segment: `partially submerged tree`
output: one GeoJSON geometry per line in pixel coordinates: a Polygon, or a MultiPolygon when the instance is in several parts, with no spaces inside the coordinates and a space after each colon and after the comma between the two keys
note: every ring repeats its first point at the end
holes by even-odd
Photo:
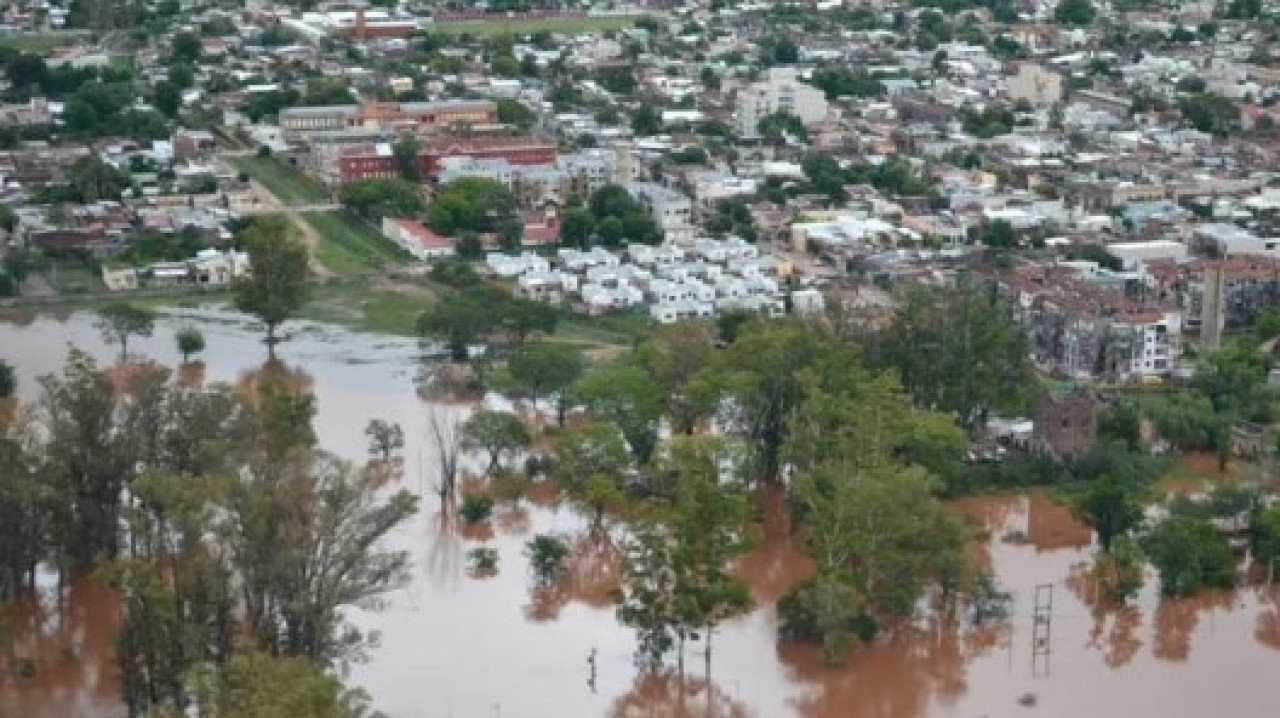
{"type": "Polygon", "coordinates": [[[101,333],[104,341],[110,344],[118,344],[120,348],[120,360],[124,361],[128,357],[127,347],[131,337],[145,338],[151,336],[154,329],[155,315],[148,310],[123,302],[116,302],[103,307],[98,311],[99,317],[95,325],[101,333]]]}
{"type": "Polygon", "coordinates": [[[525,555],[529,558],[530,567],[538,581],[545,583],[550,583],[558,577],[563,567],[564,562],[569,550],[567,544],[557,536],[549,534],[537,534],[525,545],[525,555]]]}
{"type": "Polygon", "coordinates": [[[508,367],[513,379],[530,392],[535,410],[538,396],[553,393],[562,395],[559,404],[559,423],[563,424],[563,416],[566,403],[562,394],[581,376],[585,363],[581,350],[577,347],[566,343],[537,342],[525,345],[512,354],[508,362],[508,367]]]}
{"type": "Polygon", "coordinates": [[[465,451],[483,451],[489,459],[484,475],[489,476],[501,465],[504,458],[510,459],[515,453],[529,445],[531,438],[527,429],[518,417],[511,413],[480,408],[473,412],[462,425],[462,446],[465,451]]]}
{"type": "Polygon", "coordinates": [[[455,499],[461,442],[461,433],[456,417],[445,408],[434,406],[428,411],[427,424],[427,442],[437,463],[438,480],[435,489],[443,506],[450,506],[455,499]]]}
{"type": "Polygon", "coordinates": [[[205,338],[198,328],[191,326],[185,326],[176,331],[175,338],[177,348],[182,357],[184,364],[189,363],[192,355],[200,353],[205,347],[205,338]]]}
{"type": "Polygon", "coordinates": [[[369,440],[369,454],[385,466],[390,466],[397,452],[405,447],[404,431],[399,424],[380,419],[372,419],[366,427],[365,434],[369,440]]]}
{"type": "Polygon", "coordinates": [[[278,327],[294,316],[309,297],[308,249],[294,236],[296,231],[285,217],[272,215],[255,217],[242,236],[250,258],[250,270],[248,275],[236,281],[234,303],[238,310],[254,315],[266,325],[269,355],[274,359],[278,327]]]}

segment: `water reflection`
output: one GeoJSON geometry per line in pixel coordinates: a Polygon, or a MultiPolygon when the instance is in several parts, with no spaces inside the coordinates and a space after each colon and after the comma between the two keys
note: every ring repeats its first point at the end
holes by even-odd
{"type": "Polygon", "coordinates": [[[679,675],[673,671],[639,674],[630,689],[614,701],[608,712],[609,718],[745,718],[750,715],[745,705],[733,699],[713,681],[701,676],[679,675]]]}
{"type": "MultiPolygon", "coordinates": [[[[500,572],[484,582],[466,578],[466,542],[454,511],[444,511],[431,490],[434,462],[426,435],[428,410],[413,383],[419,351],[416,343],[308,326],[279,350],[284,372],[316,393],[315,431],[321,445],[354,462],[368,459],[364,428],[373,417],[400,423],[405,430],[406,488],[424,495],[421,513],[391,537],[395,547],[411,552],[414,573],[410,585],[388,596],[385,611],[350,610],[352,621],[365,632],[381,631],[382,643],[367,664],[352,666],[352,681],[370,691],[378,708],[393,718],[494,715],[496,705],[505,716],[760,716],[764,718],[917,718],[928,716],[1212,715],[1229,695],[1232,708],[1245,715],[1268,715],[1280,701],[1280,594],[1275,590],[1249,590],[1192,601],[1161,600],[1154,575],[1129,607],[1102,605],[1084,579],[1093,552],[1088,531],[1044,495],[988,497],[954,502],[986,537],[973,548],[1015,598],[1012,622],[999,632],[942,621],[904,625],[873,645],[856,648],[843,668],[822,667],[815,646],[777,645],[773,602],[793,582],[812,570],[790,526],[781,493],[761,495],[761,540],[734,568],[754,591],[759,609],[718,629],[711,684],[701,677],[636,676],[630,662],[635,637],[616,622],[609,594],[618,581],[618,536],[592,536],[573,509],[557,503],[553,485],[536,481],[519,507],[501,502],[490,522],[493,532],[484,545],[499,551],[500,572]],[[534,586],[522,551],[533,533],[562,535],[571,545],[564,578],[549,587],[534,586]],[[1054,585],[1051,676],[1045,678],[1031,670],[1031,593],[1040,584],[1054,585]],[[595,691],[588,689],[586,656],[597,647],[599,676],[595,691]],[[1018,706],[1019,696],[1035,694],[1035,708],[1018,706]]],[[[46,620],[12,622],[15,649],[38,650],[42,663],[34,679],[0,676],[0,714],[39,718],[113,715],[115,684],[111,654],[114,608],[107,598],[68,594],[64,618],[49,606],[46,620]],[[77,645],[75,660],[63,659],[63,645],[77,645]]],[[[129,348],[166,366],[179,366],[171,330],[194,323],[207,335],[203,381],[255,388],[266,371],[260,336],[234,315],[198,311],[160,320],[155,336],[129,348]]],[[[17,366],[24,400],[34,399],[35,376],[61,365],[70,339],[108,366],[117,352],[102,343],[89,315],[75,314],[63,323],[42,319],[24,327],[0,324],[0,355],[17,366]]]]}
{"type": "Polygon", "coordinates": [[[107,587],[87,577],[72,579],[60,594],[54,589],[24,598],[8,606],[0,617],[0,632],[8,641],[1,663],[6,669],[0,675],[0,715],[30,718],[63,718],[83,715],[110,716],[123,714],[117,702],[118,687],[113,656],[114,636],[118,618],[118,606],[114,593],[107,587]]]}

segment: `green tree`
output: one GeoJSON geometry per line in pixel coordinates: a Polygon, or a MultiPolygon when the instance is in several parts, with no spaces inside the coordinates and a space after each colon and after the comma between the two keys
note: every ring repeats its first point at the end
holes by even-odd
{"type": "Polygon", "coordinates": [[[182,104],[182,89],[173,83],[166,80],[156,83],[154,90],[153,103],[160,112],[169,117],[176,117],[182,104]]]}
{"type": "Polygon", "coordinates": [[[525,554],[529,559],[531,568],[537,580],[543,583],[549,583],[555,580],[561,573],[564,560],[568,553],[568,547],[563,540],[552,534],[537,534],[525,545],[525,554]]]}
{"type": "Polygon", "coordinates": [[[295,238],[293,226],[282,216],[255,217],[240,236],[250,259],[250,273],[235,283],[234,305],[238,310],[255,316],[266,325],[269,356],[274,359],[277,328],[293,316],[305,303],[310,293],[307,249],[295,238]]]}
{"type": "Polygon", "coordinates": [[[822,641],[828,661],[838,661],[853,627],[863,622],[860,612],[879,620],[907,617],[926,590],[941,587],[944,597],[953,597],[972,575],[964,552],[968,536],[962,522],[932,497],[932,481],[919,469],[888,468],[865,472],[855,478],[825,470],[798,475],[793,492],[795,503],[803,515],[804,537],[818,569],[818,597],[795,596],[785,602],[799,608],[816,606],[836,613],[802,621],[803,616],[782,616],[783,624],[816,626],[836,633],[811,636],[822,641]],[[856,599],[847,607],[831,606],[834,597],[856,599]],[[853,589],[831,587],[830,582],[844,583],[853,589]]]}
{"type": "MultiPolygon", "coordinates": [[[[508,370],[520,387],[529,391],[536,411],[538,397],[547,394],[563,394],[581,375],[585,366],[585,361],[580,348],[571,344],[541,342],[524,345],[508,359],[508,370]]],[[[562,398],[559,424],[563,424],[563,408],[566,402],[562,398]]]]}
{"type": "Polygon", "coordinates": [[[592,416],[615,425],[621,430],[639,464],[647,462],[657,445],[659,421],[662,413],[663,397],[661,388],[640,368],[629,366],[611,366],[593,370],[584,375],[573,388],[573,397],[585,406],[592,416]]]}
{"type": "Polygon", "coordinates": [[[1027,341],[1006,304],[989,289],[964,279],[948,289],[912,288],[904,293],[878,348],[881,365],[898,370],[904,386],[919,405],[947,412],[954,412],[961,425],[971,432],[978,430],[993,411],[1017,411],[1026,406],[1034,380],[1027,341]]]}
{"type": "Polygon", "coordinates": [[[501,250],[509,254],[518,254],[522,246],[524,229],[522,221],[517,217],[512,216],[500,223],[497,229],[498,239],[498,245],[501,250]]]}
{"type": "Polygon", "coordinates": [[[15,394],[17,383],[16,374],[12,366],[0,358],[0,399],[9,399],[15,394]]]}
{"type": "Polygon", "coordinates": [[[777,64],[793,64],[799,62],[799,52],[798,47],[794,41],[788,36],[781,36],[774,39],[772,51],[772,61],[777,64]]]}
{"type": "Polygon", "coordinates": [[[789,136],[802,143],[808,143],[808,129],[799,117],[786,111],[779,111],[763,116],[757,123],[757,130],[765,141],[776,146],[782,146],[789,136]]]}
{"type": "MultiPolygon", "coordinates": [[[[400,137],[393,146],[393,152],[401,178],[410,182],[418,182],[421,178],[419,162],[419,144],[415,135],[410,133],[406,133],[400,137]]],[[[421,210],[420,206],[414,213],[421,210]]]]}
{"type": "Polygon", "coordinates": [[[498,180],[474,176],[467,176],[450,181],[439,189],[427,212],[427,223],[438,233],[448,235],[466,230],[481,233],[495,232],[507,220],[516,217],[517,203],[515,196],[508,187],[498,180]]]}
{"type": "Polygon", "coordinates": [[[590,239],[594,231],[595,221],[590,212],[582,208],[570,208],[565,213],[562,219],[559,234],[559,241],[561,246],[585,249],[590,247],[590,239]]]}
{"type": "Polygon", "coordinates": [[[662,132],[662,121],[659,112],[648,104],[642,104],[632,116],[631,125],[633,132],[638,136],[643,137],[655,135],[662,132]]]}
{"type": "Polygon", "coordinates": [[[189,363],[191,356],[205,350],[205,338],[198,328],[190,325],[179,329],[175,334],[177,348],[183,359],[183,363],[189,363]]]}
{"type": "Polygon", "coordinates": [[[1142,540],[1141,545],[1160,575],[1162,593],[1176,595],[1189,595],[1202,587],[1228,588],[1235,584],[1235,560],[1226,535],[1218,531],[1208,519],[1174,514],[1157,524],[1142,540]]]}
{"type": "MultiPolygon", "coordinates": [[[[1251,544],[1255,561],[1260,565],[1265,567],[1273,574],[1276,569],[1275,565],[1280,559],[1280,503],[1254,513],[1251,520],[1250,533],[1251,544]]],[[[4,394],[0,390],[0,397],[4,394]]]]}
{"type": "Polygon", "coordinates": [[[231,557],[241,583],[244,617],[259,646],[275,655],[301,656],[322,665],[345,658],[361,646],[354,628],[342,626],[341,608],[369,600],[399,584],[406,577],[407,553],[379,549],[380,540],[416,512],[417,498],[403,490],[382,499],[377,472],[355,470],[348,464],[314,451],[294,449],[276,459],[254,458],[230,488],[217,534],[231,557]]]}
{"type": "Polygon", "coordinates": [[[19,220],[17,215],[8,204],[0,203],[0,229],[12,233],[17,227],[19,220]]]}
{"type": "Polygon", "coordinates": [[[345,208],[366,219],[379,222],[385,216],[402,217],[414,217],[423,211],[423,201],[417,183],[402,179],[375,178],[359,180],[344,185],[339,196],[340,202],[345,208]]]}
{"type": "Polygon", "coordinates": [[[1102,476],[1081,487],[1071,503],[1073,511],[1077,518],[1095,530],[1103,552],[1109,552],[1115,539],[1126,534],[1140,523],[1144,515],[1140,501],[1141,493],[1137,488],[1128,482],[1108,476],[1102,476]]]}
{"type": "Polygon", "coordinates": [[[824,349],[823,342],[812,328],[797,321],[764,322],[753,320],[744,325],[733,342],[714,356],[688,385],[689,398],[701,405],[718,407],[719,419],[735,434],[743,438],[753,449],[752,472],[755,479],[770,481],[780,480],[780,453],[787,436],[787,419],[804,398],[803,370],[813,364],[824,349]]]}
{"type": "Polygon", "coordinates": [[[150,337],[153,331],[155,318],[154,314],[148,310],[123,302],[116,302],[103,307],[98,311],[99,319],[94,323],[106,343],[120,345],[120,360],[124,361],[128,355],[127,350],[129,339],[136,336],[142,338],[150,337]]]}
{"type": "Polygon", "coordinates": [[[496,101],[497,115],[499,122],[515,126],[525,132],[532,127],[537,118],[535,113],[525,105],[517,100],[509,98],[501,98],[496,101]]]}
{"type": "Polygon", "coordinates": [[[663,412],[672,422],[674,430],[679,433],[693,434],[698,419],[710,412],[708,407],[701,403],[687,391],[688,384],[714,353],[716,341],[714,330],[705,321],[686,320],[656,327],[636,350],[637,359],[661,390],[665,398],[663,412]]]}
{"type": "Polygon", "coordinates": [[[1092,24],[1096,16],[1097,12],[1091,0],[1060,0],[1054,11],[1054,18],[1058,23],[1069,26],[1087,26],[1092,24]]]}
{"type": "Polygon", "coordinates": [[[630,465],[629,453],[625,440],[617,426],[606,422],[592,422],[565,431],[555,446],[555,476],[571,495],[580,493],[592,477],[603,477],[620,484],[622,474],[630,465]]]}
{"type": "Polygon", "coordinates": [[[202,45],[199,37],[191,33],[182,32],[174,35],[171,39],[171,61],[194,64],[199,60],[202,53],[202,45]]]}
{"type": "MultiPolygon", "coordinates": [[[[368,716],[368,698],[364,693],[346,688],[336,676],[306,659],[293,657],[274,657],[264,652],[253,652],[236,656],[223,666],[202,666],[191,674],[192,693],[200,715],[215,715],[221,718],[276,718],[280,716],[307,716],[311,718],[364,718],[368,716]]],[[[157,718],[178,718],[176,714],[157,718]]]]}
{"type": "Polygon", "coordinates": [[[527,429],[518,416],[509,412],[497,411],[480,408],[473,412],[462,425],[462,446],[464,450],[484,452],[489,459],[484,475],[489,476],[500,467],[504,458],[509,458],[530,445],[531,437],[527,429]]]}

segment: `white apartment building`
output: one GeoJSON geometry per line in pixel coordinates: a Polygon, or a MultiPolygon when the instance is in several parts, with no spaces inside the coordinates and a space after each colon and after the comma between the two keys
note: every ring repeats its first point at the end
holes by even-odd
{"type": "Polygon", "coordinates": [[[682,193],[655,183],[643,182],[632,182],[631,192],[652,216],[667,242],[688,242],[696,236],[696,229],[692,223],[692,201],[682,193]]]}
{"type": "Polygon", "coordinates": [[[769,69],[763,80],[746,86],[738,94],[736,119],[739,133],[745,138],[758,137],[757,127],[761,118],[777,112],[784,111],[797,116],[807,125],[819,122],[827,115],[828,105],[823,92],[819,89],[800,81],[796,67],[774,67],[769,69]]]}

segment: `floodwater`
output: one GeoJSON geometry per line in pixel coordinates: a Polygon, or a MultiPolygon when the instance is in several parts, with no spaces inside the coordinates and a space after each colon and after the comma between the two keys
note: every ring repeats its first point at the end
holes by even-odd
{"type": "MultiPolygon", "coordinates": [[[[1005,626],[976,629],[923,619],[853,653],[843,668],[822,667],[812,646],[778,644],[773,600],[810,569],[779,511],[766,511],[766,539],[737,566],[756,594],[758,609],[716,631],[710,676],[706,675],[699,642],[688,647],[686,675],[637,676],[631,661],[632,635],[616,623],[607,596],[616,579],[618,548],[608,537],[589,537],[581,517],[540,497],[498,510],[490,525],[464,531],[437,512],[425,430],[429,408],[414,391],[417,349],[413,341],[354,334],[330,326],[298,325],[294,339],[278,348],[280,359],[308,376],[318,400],[317,432],[324,447],[358,461],[365,456],[364,426],[372,417],[398,421],[406,430],[405,471],[399,485],[426,494],[422,512],[390,538],[414,560],[413,581],[386,596],[383,607],[351,609],[349,620],[380,637],[366,662],[350,667],[350,680],[370,691],[376,707],[394,718],[528,718],[576,716],[892,718],[927,716],[1203,716],[1228,708],[1241,715],[1271,715],[1280,698],[1280,591],[1247,588],[1183,600],[1160,599],[1152,572],[1134,608],[1110,607],[1095,600],[1087,569],[1093,537],[1064,510],[1038,494],[963,500],[955,504],[990,537],[974,550],[1015,596],[1011,618],[1005,626]],[[572,544],[567,577],[550,589],[533,586],[522,554],[524,542],[536,532],[562,533],[572,544]],[[464,552],[480,544],[499,551],[498,572],[485,578],[468,575],[464,552]],[[1032,643],[1037,585],[1048,619],[1040,642],[1032,643]]],[[[83,581],[57,603],[20,607],[0,626],[9,646],[0,656],[35,658],[36,676],[0,675],[0,716],[55,718],[116,716],[110,647],[115,614],[109,593],[83,581]]],[[[242,381],[262,364],[266,351],[252,327],[235,315],[202,310],[160,321],[155,336],[130,348],[165,364],[177,364],[172,329],[188,320],[199,325],[208,339],[206,380],[242,381]]],[[[86,314],[0,326],[0,356],[17,365],[24,397],[32,397],[34,376],[58,368],[70,340],[106,362],[113,358],[86,314]]]]}

